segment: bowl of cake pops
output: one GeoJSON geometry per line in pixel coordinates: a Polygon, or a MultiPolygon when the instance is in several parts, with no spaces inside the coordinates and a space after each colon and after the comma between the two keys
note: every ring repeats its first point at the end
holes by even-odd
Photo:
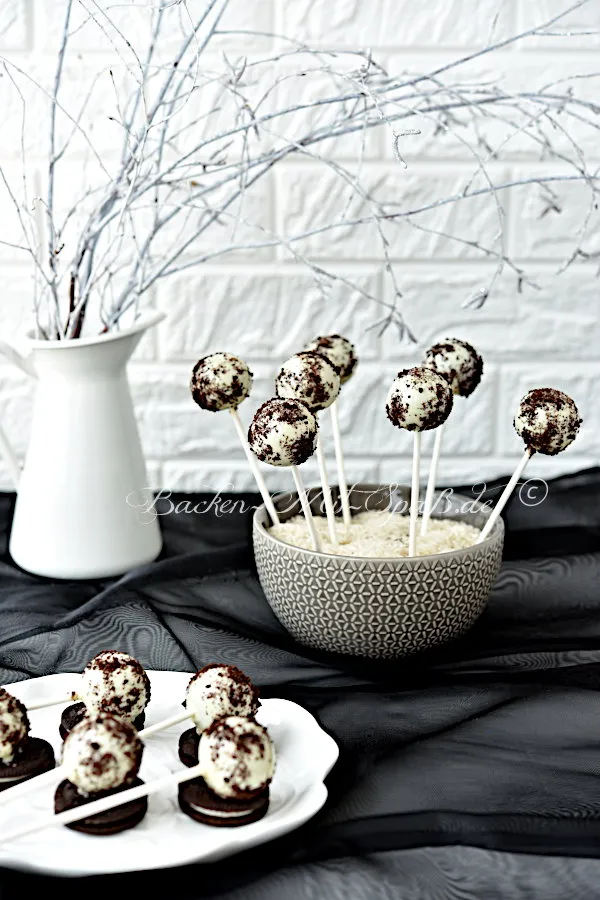
{"type": "Polygon", "coordinates": [[[483,361],[473,346],[459,338],[440,341],[427,350],[422,364],[398,372],[380,409],[392,426],[410,432],[413,438],[412,472],[406,485],[347,483],[338,413],[358,361],[353,344],[339,334],[317,337],[306,348],[283,363],[275,379],[275,396],[257,408],[246,434],[237,408],[251,393],[252,375],[244,361],[228,353],[216,353],[198,360],[190,380],[193,399],[203,408],[214,412],[229,410],[263,501],[253,516],[254,555],[260,584],[274,613],[296,640],[316,650],[372,659],[395,659],[436,646],[463,635],[482,613],[501,566],[504,535],[502,512],[533,454],[556,455],[569,447],[582,424],[574,400],[555,388],[536,388],[521,399],[512,424],[524,442],[524,454],[493,508],[470,497],[435,490],[443,434],[452,411],[476,390],[483,375],[483,361]],[[259,464],[290,469],[293,491],[270,496],[259,464]],[[318,420],[329,415],[335,453],[337,486],[330,483],[318,420]],[[421,491],[421,435],[432,430],[435,434],[424,496],[421,491]],[[307,487],[301,474],[302,465],[315,454],[321,484],[307,487]]]}

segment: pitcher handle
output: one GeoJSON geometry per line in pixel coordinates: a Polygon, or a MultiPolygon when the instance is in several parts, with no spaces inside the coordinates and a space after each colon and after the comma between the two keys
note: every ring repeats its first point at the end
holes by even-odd
{"type": "Polygon", "coordinates": [[[13,346],[0,339],[0,355],[5,357],[6,359],[14,364],[29,376],[36,379],[37,375],[29,357],[21,353],[13,346]]]}
{"type": "MultiPolygon", "coordinates": [[[[17,488],[20,479],[21,469],[18,459],[3,429],[0,426],[0,456],[4,458],[10,475],[17,488]]],[[[28,375],[33,378],[37,377],[33,366],[28,357],[22,354],[12,346],[5,342],[0,340],[0,354],[14,364],[28,375]]]]}
{"type": "Polygon", "coordinates": [[[6,436],[2,428],[0,426],[0,457],[4,458],[10,477],[17,488],[20,480],[21,470],[20,464],[13,449],[6,436]]]}

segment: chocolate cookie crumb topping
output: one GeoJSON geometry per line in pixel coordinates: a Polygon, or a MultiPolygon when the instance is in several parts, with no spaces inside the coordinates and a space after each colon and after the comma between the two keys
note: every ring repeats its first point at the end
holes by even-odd
{"type": "Polygon", "coordinates": [[[248,438],[252,450],[260,460],[275,466],[283,466],[300,465],[313,455],[316,445],[318,430],[316,419],[305,405],[297,400],[272,399],[263,404],[257,411],[250,426],[248,438]]]}
{"type": "Polygon", "coordinates": [[[514,422],[514,427],[531,451],[547,455],[555,455],[567,448],[575,439],[582,423],[575,403],[569,396],[558,390],[551,388],[538,388],[531,391],[521,400],[514,422]]]}

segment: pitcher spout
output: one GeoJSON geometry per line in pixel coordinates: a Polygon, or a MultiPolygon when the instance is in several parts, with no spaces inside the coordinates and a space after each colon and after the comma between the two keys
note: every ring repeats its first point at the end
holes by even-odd
{"type": "Polygon", "coordinates": [[[155,312],[140,315],[136,322],[129,327],[123,329],[81,338],[49,341],[30,337],[27,342],[33,367],[40,378],[44,375],[85,379],[99,377],[102,373],[109,374],[124,368],[147,330],[160,322],[166,315],[162,312],[155,312]]]}

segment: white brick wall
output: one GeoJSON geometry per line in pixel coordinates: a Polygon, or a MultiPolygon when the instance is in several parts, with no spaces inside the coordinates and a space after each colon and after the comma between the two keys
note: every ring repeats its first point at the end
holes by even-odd
{"type": "MultiPolygon", "coordinates": [[[[552,384],[574,395],[585,423],[577,444],[556,459],[533,459],[531,473],[550,475],[600,463],[600,406],[597,385],[600,375],[600,283],[594,263],[581,263],[558,279],[552,274],[557,257],[566,250],[580,212],[580,187],[570,185],[557,188],[565,212],[539,219],[539,192],[523,188],[506,200],[510,250],[533,270],[543,290],[516,295],[514,281],[506,277],[482,311],[463,310],[460,303],[482,284],[490,266],[468,248],[405,228],[395,232],[391,250],[404,296],[406,318],[421,341],[418,347],[400,344],[394,331],[379,337],[369,328],[379,311],[340,285],[325,304],[305,268],[273,248],[189,271],[160,286],[148,301],[168,313],[167,321],[143,342],[131,368],[132,389],[153,484],[178,490],[253,487],[228,417],[200,412],[191,402],[187,385],[193,361],[212,350],[227,349],[247,359],[256,375],[255,392],[240,410],[247,422],[258,404],[270,396],[277,365],[317,333],[340,331],[356,342],[361,361],[356,376],[343,390],[341,416],[350,479],[402,481],[409,478],[411,441],[387,422],[383,405],[389,381],[400,366],[416,363],[429,342],[449,334],[472,340],[485,357],[485,379],[473,398],[458,401],[446,433],[441,473],[447,481],[479,480],[509,471],[521,452],[510,423],[516,401],[531,387],[552,384]]],[[[329,47],[370,46],[391,70],[428,68],[484,44],[498,8],[497,38],[563,7],[563,0],[428,0],[419,4],[407,0],[234,0],[229,26],[279,31],[329,47]]],[[[402,145],[410,168],[403,172],[393,160],[387,131],[369,134],[363,176],[376,195],[413,207],[452,188],[473,165],[465,146],[449,136],[433,137],[431,124],[424,121],[421,136],[402,145]]],[[[263,221],[284,230],[305,228],[341,214],[344,201],[330,171],[304,159],[282,164],[256,200],[263,221]]],[[[514,85],[547,83],[551,79],[598,69],[598,37],[576,37],[567,45],[550,36],[472,64],[473,77],[505,77],[514,85]]],[[[62,0],[0,0],[0,50],[44,81],[51,77],[53,52],[61,16],[62,0]]],[[[333,234],[302,246],[374,294],[389,299],[372,230],[333,234]]],[[[1,246],[0,337],[9,339],[31,321],[31,272],[13,252],[1,246]]],[[[0,363],[0,418],[22,455],[27,443],[32,389],[19,373],[0,363]]],[[[470,238],[494,228],[488,203],[469,200],[468,209],[445,207],[426,223],[470,238]]],[[[0,158],[9,173],[18,178],[19,102],[4,101],[0,158]]],[[[67,72],[65,99],[77,101],[81,65],[93,67],[110,49],[83,29],[77,39],[82,56],[67,72]]],[[[529,145],[516,140],[512,154],[495,170],[508,178],[540,172],[529,145]]],[[[33,166],[44,157],[43,100],[37,98],[33,120],[24,137],[33,166]]],[[[249,46],[247,38],[221,37],[219,43],[230,54],[262,51],[270,44],[266,37],[249,46]]],[[[592,0],[571,24],[574,28],[600,28],[600,0],[592,0]]],[[[581,125],[577,135],[591,160],[600,161],[597,133],[581,125]]],[[[357,151],[357,141],[348,140],[327,149],[350,162],[357,151]]],[[[288,473],[270,469],[265,475],[272,489],[289,487],[288,473]]],[[[0,209],[0,238],[15,228],[9,208],[0,209]]],[[[106,127],[96,135],[100,147],[110,147],[112,132],[106,127]]],[[[598,251],[600,244],[598,226],[585,247],[598,251]]],[[[5,469],[0,465],[0,487],[10,487],[5,469]]],[[[296,81],[281,88],[280,98],[298,86],[296,81]]],[[[328,421],[323,421],[327,446],[332,450],[328,421]]],[[[64,184],[58,204],[69,201],[64,184]]],[[[120,9],[125,29],[130,11],[120,9]]],[[[308,464],[307,477],[314,480],[314,465],[308,464]]]]}

